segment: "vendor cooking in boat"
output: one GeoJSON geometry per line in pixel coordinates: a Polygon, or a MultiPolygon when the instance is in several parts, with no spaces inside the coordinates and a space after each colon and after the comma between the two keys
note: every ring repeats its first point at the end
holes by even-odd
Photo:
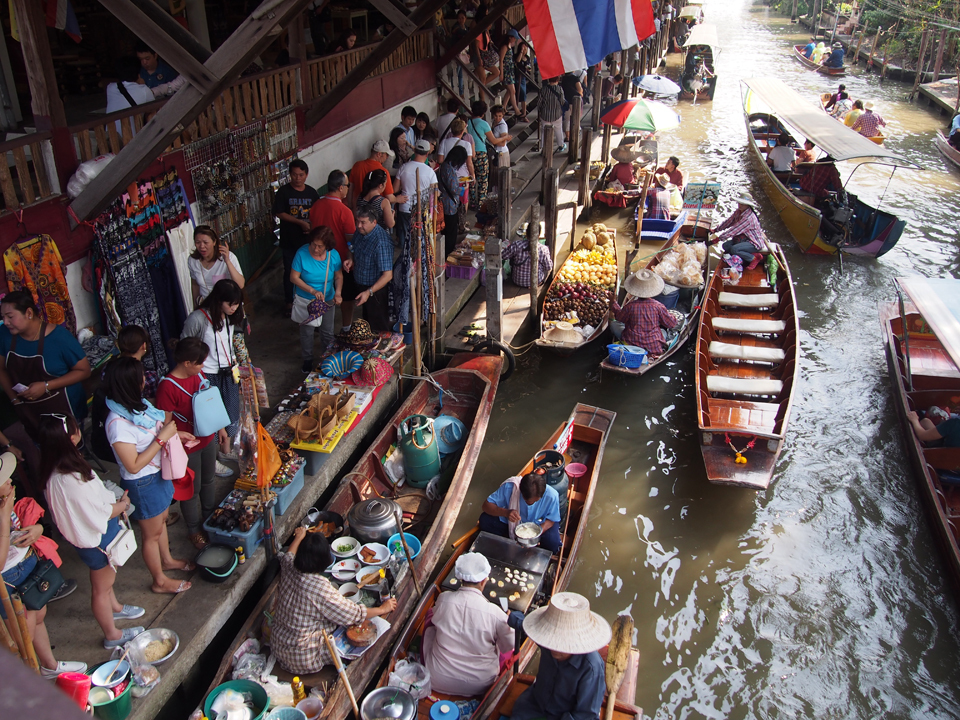
{"type": "Polygon", "coordinates": [[[659,357],[666,350],[665,335],[661,328],[672,329],[677,325],[677,320],[662,303],[654,299],[664,291],[664,280],[651,270],[644,268],[627,278],[623,285],[629,295],[622,308],[615,300],[611,302],[611,308],[617,321],[624,323],[621,341],[645,349],[651,357],[659,357]]]}
{"type": "Polygon", "coordinates": [[[508,623],[510,617],[497,605],[488,601],[483,592],[492,569],[486,556],[471,551],[458,558],[455,565],[455,576],[461,586],[457,591],[441,593],[434,604],[432,620],[424,632],[423,651],[426,666],[430,674],[432,690],[442,693],[466,697],[484,695],[496,679],[500,671],[499,655],[514,649],[514,631],[508,623]]]}
{"type": "Polygon", "coordinates": [[[588,599],[572,591],[555,593],[547,606],[534,610],[524,619],[523,630],[541,649],[538,673],[535,682],[518,697],[513,706],[510,720],[533,720],[539,718],[547,720],[592,720],[599,717],[606,685],[604,662],[598,651],[610,643],[612,635],[611,627],[604,618],[591,610],[588,599]]]}
{"type": "Polygon", "coordinates": [[[509,478],[483,503],[479,523],[480,530],[504,537],[514,538],[517,525],[530,522],[537,523],[542,529],[539,546],[554,553],[558,552],[562,545],[559,527],[560,518],[559,495],[554,488],[546,484],[545,474],[529,473],[522,477],[516,476],[509,478]]]}
{"type": "Polygon", "coordinates": [[[334,562],[328,541],[321,533],[308,533],[302,526],[294,530],[294,539],[288,551],[280,554],[280,577],[271,636],[271,647],[282,667],[292,673],[302,675],[318,672],[322,667],[333,662],[322,634],[323,629],[332,634],[338,626],[354,626],[371,617],[389,614],[396,608],[396,600],[391,597],[374,609],[344,598],[330,580],[320,574],[334,562]]]}

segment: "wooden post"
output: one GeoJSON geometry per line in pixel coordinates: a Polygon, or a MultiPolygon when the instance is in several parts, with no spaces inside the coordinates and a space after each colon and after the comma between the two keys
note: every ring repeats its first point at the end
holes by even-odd
{"type": "MultiPolygon", "coordinates": [[[[437,267],[439,271],[435,281],[436,292],[437,292],[434,334],[434,341],[435,345],[434,353],[445,353],[445,335],[446,325],[445,314],[446,310],[445,303],[445,265],[446,261],[445,238],[443,234],[435,231],[435,258],[437,258],[437,267]],[[436,324],[439,324],[439,337],[436,337],[436,324]]],[[[437,203],[442,203],[438,196],[437,203]]]]}
{"type": "Polygon", "coordinates": [[[554,168],[549,168],[544,171],[545,183],[544,197],[543,201],[545,220],[545,238],[551,254],[551,258],[555,260],[557,252],[558,234],[558,171],[554,168]]]}
{"type": "MultiPolygon", "coordinates": [[[[882,64],[881,69],[880,82],[882,83],[884,79],[887,67],[888,54],[886,49],[884,49],[882,64]]],[[[895,39],[896,36],[896,31],[899,24],[899,20],[894,26],[893,30],[891,34],[895,39]]]]}
{"type": "Polygon", "coordinates": [[[933,71],[932,82],[938,81],[941,68],[946,41],[947,30],[942,28],[938,43],[938,49],[933,71]]]}
{"type": "Polygon", "coordinates": [[[45,19],[39,3],[28,0],[14,0],[13,5],[15,9],[25,67],[32,100],[32,108],[38,131],[46,130],[50,127],[65,127],[67,123],[63,103],[59,95],[58,86],[53,66],[45,19]]]}
{"type": "Polygon", "coordinates": [[[874,55],[877,49],[880,37],[882,33],[882,26],[878,26],[873,42],[871,46],[870,52],[867,63],[867,69],[869,70],[873,65],[873,61],[874,55]]]}
{"type": "Polygon", "coordinates": [[[593,132],[590,128],[583,130],[582,142],[581,165],[580,180],[578,190],[578,204],[583,205],[583,213],[584,217],[589,218],[591,206],[590,172],[593,132]]]}
{"type": "Polygon", "coordinates": [[[604,124],[603,131],[602,144],[601,161],[608,165],[610,161],[611,142],[612,136],[612,127],[608,124],[604,124]]]}
{"type": "Polygon", "coordinates": [[[571,164],[576,162],[578,154],[580,133],[581,133],[582,99],[578,96],[574,98],[570,111],[568,157],[571,164]]]}
{"type": "Polygon", "coordinates": [[[536,322],[538,315],[539,251],[540,221],[540,204],[535,202],[531,205],[527,236],[529,250],[531,261],[531,276],[529,292],[530,298],[530,313],[532,320],[536,322]]]}
{"type": "Polygon", "coordinates": [[[543,146],[544,150],[542,154],[542,178],[541,191],[544,195],[546,192],[546,187],[547,171],[553,167],[553,150],[555,142],[554,135],[554,126],[548,124],[543,131],[543,146]],[[549,147],[549,151],[545,150],[549,147]]]}
{"type": "Polygon", "coordinates": [[[592,109],[592,126],[595,132],[599,131],[600,127],[601,103],[602,79],[598,73],[594,80],[594,85],[592,93],[592,100],[593,104],[592,109]]]}
{"type": "Polygon", "coordinates": [[[796,22],[798,17],[797,15],[798,9],[798,0],[793,0],[791,14],[791,22],[796,22]]]}
{"type": "Polygon", "coordinates": [[[503,297],[502,244],[498,233],[485,238],[485,248],[486,318],[486,330],[487,338],[501,342],[503,337],[502,330],[503,322],[502,301],[503,297]]]}
{"type": "Polygon", "coordinates": [[[861,45],[865,34],[865,30],[861,30],[860,34],[855,47],[854,58],[853,56],[852,63],[853,65],[857,65],[861,45]]]}
{"type": "Polygon", "coordinates": [[[922,77],[927,48],[929,29],[924,29],[922,33],[918,60],[917,64],[915,80],[908,101],[913,102],[915,96],[922,77]]]}
{"type": "MultiPolygon", "coordinates": [[[[643,75],[641,62],[639,54],[635,63],[633,77],[638,78],[643,75]]],[[[630,91],[630,97],[634,97],[639,93],[639,89],[631,80],[630,91]]]]}

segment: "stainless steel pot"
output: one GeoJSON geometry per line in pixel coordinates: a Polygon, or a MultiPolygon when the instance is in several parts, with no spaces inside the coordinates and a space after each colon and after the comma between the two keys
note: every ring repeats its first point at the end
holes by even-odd
{"type": "Polygon", "coordinates": [[[409,692],[397,687],[382,687],[373,691],[364,698],[361,705],[361,716],[363,720],[379,720],[385,718],[401,720],[414,720],[417,715],[417,702],[409,692]]]}
{"type": "Polygon", "coordinates": [[[390,498],[371,498],[353,505],[347,516],[351,536],[363,542],[377,542],[385,544],[389,537],[397,532],[396,527],[396,513],[402,512],[399,504],[390,498]]]}

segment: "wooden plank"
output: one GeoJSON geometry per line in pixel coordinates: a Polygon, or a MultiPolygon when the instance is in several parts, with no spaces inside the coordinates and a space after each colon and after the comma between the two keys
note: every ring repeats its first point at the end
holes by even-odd
{"type": "Polygon", "coordinates": [[[96,155],[99,156],[111,152],[110,146],[107,138],[106,127],[102,124],[94,127],[94,134],[97,141],[97,146],[96,155]]]}
{"type": "MultiPolygon", "coordinates": [[[[118,154],[124,147],[121,142],[121,138],[116,128],[116,123],[112,121],[106,125],[111,150],[114,154],[118,154]]],[[[126,125],[125,120],[121,125],[126,125]]]]}
{"type": "Polygon", "coordinates": [[[0,189],[2,189],[5,205],[7,210],[12,210],[18,207],[20,203],[5,154],[0,163],[0,189]]]}
{"type": "Polygon", "coordinates": [[[132,117],[121,119],[120,130],[121,148],[126,146],[133,137],[134,134],[131,127],[131,124],[135,116],[130,116],[132,117]]]}
{"type": "Polygon", "coordinates": [[[91,145],[90,134],[89,130],[84,129],[77,132],[74,136],[78,139],[81,158],[81,161],[86,161],[92,159],[94,156],[91,145]]]}
{"type": "Polygon", "coordinates": [[[31,154],[38,183],[39,191],[39,196],[42,198],[48,197],[52,195],[48,176],[46,166],[43,155],[44,149],[40,142],[30,143],[31,154]]]}
{"type": "Polygon", "coordinates": [[[225,121],[225,118],[223,110],[223,97],[222,94],[216,98],[213,105],[213,110],[215,121],[215,125],[217,132],[225,130],[228,126],[225,121]]]}
{"type": "Polygon", "coordinates": [[[437,68],[442,68],[448,64],[486,30],[491,28],[510,7],[519,3],[515,0],[501,0],[492,6],[485,17],[472,25],[466,35],[447,46],[445,52],[437,63],[437,68]]]}
{"type": "Polygon", "coordinates": [[[175,20],[171,16],[167,11],[161,8],[155,0],[131,0],[134,4],[166,33],[199,61],[204,64],[211,55],[210,49],[201,44],[197,38],[175,20]]]}
{"type": "Polygon", "coordinates": [[[475,84],[491,101],[495,101],[496,97],[492,91],[480,79],[475,73],[472,68],[461,60],[459,56],[455,56],[454,61],[463,71],[464,75],[470,78],[475,84]]]}
{"type": "Polygon", "coordinates": [[[192,84],[205,93],[211,92],[218,86],[219,80],[206,66],[159,26],[130,0],[99,0],[99,2],[136,35],[160,55],[192,84]]]}
{"type": "Polygon", "coordinates": [[[193,121],[222,89],[232,83],[248,65],[250,61],[275,39],[277,27],[283,27],[306,7],[310,0],[278,0],[262,4],[246,17],[237,29],[217,49],[205,64],[211,75],[219,78],[216,89],[205,94],[189,82],[166,102],[154,117],[111,164],[111,172],[98,174],[70,205],[75,218],[82,220],[95,215],[160,154],[167,148],[182,126],[193,121]]]}
{"type": "Polygon", "coordinates": [[[243,107],[243,117],[239,119],[239,122],[244,123],[248,121],[253,117],[254,112],[251,89],[249,82],[242,85],[243,107]]]}
{"type": "Polygon", "coordinates": [[[32,109],[35,116],[49,117],[53,127],[67,127],[63,104],[58,91],[58,85],[53,66],[44,15],[39,3],[32,0],[13,0],[20,36],[20,44],[23,55],[31,95],[32,109]]]}
{"type": "Polygon", "coordinates": [[[25,204],[32,204],[36,199],[36,195],[34,191],[32,179],[23,146],[14,148],[13,154],[15,165],[17,169],[18,180],[25,204]]]}
{"type": "Polygon", "coordinates": [[[409,36],[416,32],[419,26],[414,24],[407,15],[389,0],[368,0],[369,4],[379,11],[389,22],[406,35],[409,36]]]}

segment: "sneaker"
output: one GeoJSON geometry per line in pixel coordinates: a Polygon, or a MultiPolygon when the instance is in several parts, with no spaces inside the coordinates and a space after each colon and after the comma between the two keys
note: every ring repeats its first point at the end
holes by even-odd
{"type": "Polygon", "coordinates": [[[55,669],[49,669],[42,666],[40,668],[41,677],[45,679],[54,679],[59,675],[66,672],[85,673],[87,669],[87,663],[76,661],[59,661],[55,669]]]}
{"type": "Polygon", "coordinates": [[[310,373],[313,369],[313,360],[312,359],[308,360],[304,360],[301,367],[301,373],[310,373]]]}
{"type": "Polygon", "coordinates": [[[145,631],[145,628],[138,626],[124,629],[120,638],[116,640],[104,640],[103,645],[104,648],[109,650],[120,646],[132,640],[145,631]]]}
{"type": "Polygon", "coordinates": [[[77,588],[77,582],[72,579],[66,579],[64,583],[58,591],[48,602],[51,602],[63,599],[74,592],[77,588]]]}
{"type": "Polygon", "coordinates": [[[556,151],[562,154],[568,152],[568,144],[565,143],[556,151]]]}
{"type": "Polygon", "coordinates": [[[228,461],[239,462],[239,455],[237,452],[225,453],[218,451],[217,459],[221,461],[228,461]]]}
{"type": "Polygon", "coordinates": [[[113,618],[115,621],[120,620],[130,620],[142,617],[145,613],[144,608],[133,605],[124,604],[123,609],[119,612],[113,612],[113,618]]]}
{"type": "Polygon", "coordinates": [[[218,460],[216,463],[216,467],[215,474],[218,477],[229,477],[235,474],[234,470],[228,466],[222,463],[218,460]]]}

